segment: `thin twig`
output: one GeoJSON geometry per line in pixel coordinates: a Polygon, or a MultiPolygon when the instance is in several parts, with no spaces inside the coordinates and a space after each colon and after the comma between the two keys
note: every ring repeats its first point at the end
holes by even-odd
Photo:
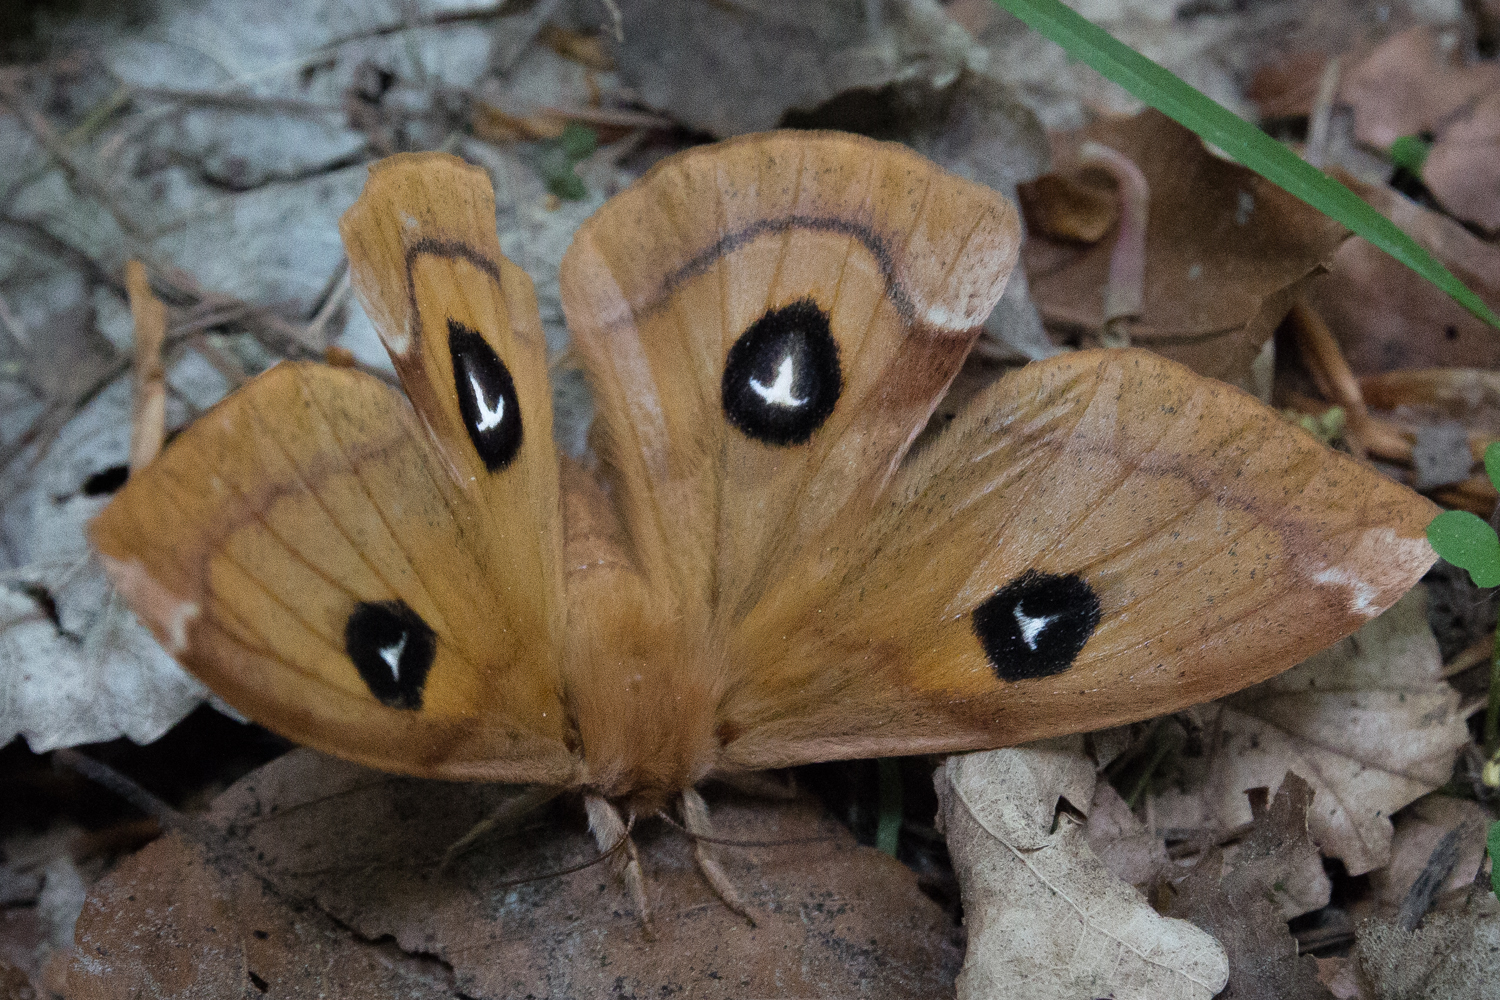
{"type": "Polygon", "coordinates": [[[329,342],[326,333],[326,326],[330,319],[346,301],[351,287],[351,275],[346,257],[341,260],[340,273],[336,283],[306,327],[304,333],[304,340],[309,344],[322,344],[326,346],[329,342]]]}
{"type": "Polygon", "coordinates": [[[1345,439],[1354,453],[1361,458],[1366,458],[1371,450],[1371,420],[1359,385],[1328,325],[1316,311],[1299,299],[1292,307],[1288,319],[1307,368],[1320,392],[1344,408],[1347,416],[1345,439]]]}
{"type": "Polygon", "coordinates": [[[167,330],[166,306],[152,293],[144,266],[133,258],[126,264],[125,273],[133,321],[134,383],[129,465],[132,471],[144,468],[160,453],[165,434],[165,374],[162,361],[162,350],[167,330]]]}
{"type": "Polygon", "coordinates": [[[1320,79],[1318,91],[1309,120],[1309,136],[1304,148],[1303,157],[1310,165],[1321,168],[1327,157],[1333,108],[1337,95],[1341,72],[1341,58],[1334,55],[1325,65],[1320,79]]]}
{"type": "Polygon", "coordinates": [[[626,41],[623,27],[623,15],[615,0],[600,0],[601,4],[605,7],[611,18],[614,38],[617,44],[622,44],[626,41]]]}
{"type": "Polygon", "coordinates": [[[52,752],[53,761],[104,787],[158,822],[164,828],[182,832],[196,839],[207,840],[218,835],[208,825],[177,810],[133,780],[103,763],[76,750],[65,748],[52,752]]]}
{"type": "Polygon", "coordinates": [[[15,93],[8,88],[0,87],[0,104],[7,106],[27,128],[53,159],[62,167],[82,193],[91,198],[105,208],[128,237],[144,242],[145,230],[118,203],[106,184],[86,165],[82,163],[69,146],[56,132],[44,116],[30,107],[15,93]]]}

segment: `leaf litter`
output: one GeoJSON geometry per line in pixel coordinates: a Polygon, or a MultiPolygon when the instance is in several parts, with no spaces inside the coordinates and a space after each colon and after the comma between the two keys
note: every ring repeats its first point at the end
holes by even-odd
{"type": "MultiPolygon", "coordinates": [[[[45,28],[53,56],[1,71],[0,212],[0,573],[0,721],[39,750],[118,737],[151,741],[204,697],[111,599],[81,544],[80,526],[102,505],[128,454],[130,328],[122,266],[139,257],[167,307],[167,426],[178,429],[231,387],[283,356],[336,356],[389,372],[372,330],[345,290],[335,224],[373,158],[402,148],[449,148],[488,169],[496,186],[502,248],[534,276],[551,349],[567,348],[555,272],[573,229],[605,198],[690,137],[790,124],[851,128],[906,141],[952,169],[1010,193],[1025,182],[1029,284],[1014,281],[954,395],[971,392],[1006,366],[1098,336],[1120,212],[1113,183],[1075,164],[1081,137],[1106,138],[1144,173],[1153,199],[1140,250],[1142,306],[1125,327],[1133,341],[1265,393],[1299,417],[1327,417],[1326,371],[1275,330],[1298,299],[1323,318],[1368,422],[1355,441],[1394,475],[1483,517],[1495,505],[1475,453],[1500,427],[1489,384],[1497,339],[1402,268],[1214,156],[1192,137],[1139,108],[988,2],[823,2],[804,5],[625,2],[342,4],[299,0],[253,21],[227,1],[164,7],[134,21],[59,19],[45,28]],[[569,126],[592,130],[597,146],[566,165],[577,181],[560,201],[544,152],[569,126]]],[[[1484,699],[1493,607],[1440,567],[1430,579],[1446,666],[1412,598],[1342,646],[1257,689],[1176,716],[1071,742],[950,760],[935,771],[969,935],[916,889],[906,868],[854,845],[816,804],[717,799],[721,833],[834,832],[826,846],[718,850],[770,916],[753,932],[711,899],[676,832],[644,831],[665,929],[685,943],[647,948],[607,865],[532,885],[500,887],[507,876],[592,856],[578,818],[558,802],[521,836],[487,841],[440,877],[429,862],[506,790],[412,783],[298,752],[253,773],[213,802],[193,835],[175,831],[95,881],[104,862],[51,864],[0,840],[0,899],[0,975],[69,996],[350,990],[381,995],[567,995],[565,975],[596,993],[698,983],[708,995],[745,995],[747,974],[769,995],[795,994],[787,968],[808,995],[938,996],[999,982],[1018,996],[1125,995],[1174,995],[1395,997],[1493,995],[1494,897],[1479,890],[1482,825],[1497,805],[1466,722],[1484,699]],[[72,955],[61,944],[82,888],[89,890],[72,955]],[[1127,958],[1103,973],[1108,947],[1127,958]]],[[[1496,298],[1493,69],[1466,41],[1500,19],[1450,3],[1191,4],[1126,0],[1085,12],[1231,105],[1253,114],[1247,86],[1297,142],[1430,248],[1487,300],[1496,298]],[[1384,154],[1407,127],[1432,136],[1420,177],[1393,180],[1384,154]]],[[[948,864],[926,799],[909,791],[901,858],[929,873],[948,864]]],[[[559,441],[582,452],[590,405],[580,380],[563,365],[557,375],[559,441]]],[[[857,796],[844,818],[866,836],[857,796]]]]}
{"type": "Polygon", "coordinates": [[[133,997],[146,985],[166,995],[225,996],[259,980],[272,995],[335,983],[345,992],[415,990],[417,995],[478,997],[627,995],[929,997],[948,990],[962,954],[950,919],[918,890],[915,874],[892,858],[864,847],[808,797],[771,804],[711,795],[716,834],[729,839],[797,843],[757,848],[716,848],[756,919],[753,929],[722,905],[699,873],[684,835],[658,822],[635,829],[655,913],[651,940],[608,864],[515,885],[510,881],[559,870],[597,856],[578,801],[564,800],[526,820],[518,836],[487,838],[441,873],[442,851],[515,789],[403,779],[300,749],[253,773],[221,795],[195,825],[209,835],[201,841],[173,834],[128,860],[95,888],[78,926],[78,951],[65,976],[69,997],[133,997]],[[307,968],[307,956],[324,953],[320,968],[307,968]]]}

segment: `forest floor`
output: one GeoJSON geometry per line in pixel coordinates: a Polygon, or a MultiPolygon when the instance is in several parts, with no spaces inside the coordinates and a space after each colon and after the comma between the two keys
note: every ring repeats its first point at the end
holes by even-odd
{"type": "MultiPolygon", "coordinates": [[[[926,757],[813,765],[755,788],[711,785],[707,797],[723,836],[774,846],[717,849],[758,919],[754,928],[717,903],[679,830],[651,821],[635,830],[658,918],[650,940],[610,866],[516,885],[594,856],[579,801],[561,798],[437,872],[444,849],[515,789],[400,779],[324,757],[225,713],[136,623],[90,553],[83,529],[127,479],[136,339],[125,264],[140,260],[167,317],[162,354],[169,436],[280,359],[323,360],[394,382],[393,368],[351,288],[337,223],[380,156],[441,148],[483,168],[494,182],[501,249],[533,278],[554,371],[555,436],[563,452],[584,456],[593,404],[569,353],[557,269],[578,224],[663,157],[701,142],[780,127],[837,128],[895,140],[1018,201],[1027,227],[1020,265],[972,357],[933,419],[937,428],[1002,372],[1062,352],[1125,340],[1251,392],[1327,442],[1440,503],[1494,521],[1497,497],[1482,455],[1500,436],[1500,335],[1391,259],[1202,144],[985,0],[591,0],[236,3],[232,1],[10,4],[0,23],[0,998],[251,995],[853,997],[1024,997],[1447,998],[1500,996],[1500,912],[1485,851],[1500,795],[1484,764],[1498,747],[1490,689],[1497,614],[1492,594],[1441,562],[1410,595],[1354,636],[1266,684],[1169,716],[969,759],[1009,794],[1012,827],[990,829],[998,854],[1023,859],[1000,883],[960,884],[937,819],[941,800],[951,829],[956,762],[926,757]],[[1003,948],[966,956],[965,916],[983,906],[1013,920],[1003,948]],[[1125,326],[1105,322],[1113,261],[1125,256],[1142,276],[1125,326]],[[1150,194],[1143,230],[1120,223],[1130,186],[1150,194]]],[[[1493,0],[1084,0],[1076,9],[1343,180],[1500,311],[1500,4],[1493,0]]]]}

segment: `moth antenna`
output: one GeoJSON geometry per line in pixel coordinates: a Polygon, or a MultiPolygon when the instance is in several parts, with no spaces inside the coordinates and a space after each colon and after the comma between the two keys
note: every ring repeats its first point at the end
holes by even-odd
{"type": "Polygon", "coordinates": [[[828,842],[834,839],[833,835],[821,835],[817,836],[764,841],[748,840],[737,840],[712,836],[704,833],[695,832],[677,821],[664,811],[657,811],[656,816],[682,833],[691,840],[717,845],[743,847],[776,847],[828,842]]]}
{"type": "Polygon", "coordinates": [[[458,840],[448,847],[437,869],[439,874],[445,871],[454,860],[469,849],[481,838],[497,828],[510,832],[523,818],[545,805],[562,792],[562,788],[557,786],[535,786],[510,799],[505,800],[488,815],[477,823],[458,840]]]}
{"type": "Polygon", "coordinates": [[[523,878],[496,883],[496,888],[507,888],[566,875],[584,870],[607,860],[627,847],[630,843],[630,836],[635,820],[633,813],[627,822],[625,822],[618,838],[608,850],[604,850],[597,856],[585,862],[562,869],[523,878]]]}

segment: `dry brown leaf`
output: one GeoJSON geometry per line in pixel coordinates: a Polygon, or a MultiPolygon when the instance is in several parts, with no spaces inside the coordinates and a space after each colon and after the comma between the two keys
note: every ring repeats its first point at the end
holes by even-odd
{"type": "Polygon", "coordinates": [[[1257,105],[1262,119],[1296,118],[1308,116],[1315,105],[1321,77],[1330,57],[1326,52],[1305,50],[1289,53],[1258,68],[1246,89],[1246,97],[1257,105]]]}
{"type": "Polygon", "coordinates": [[[1362,987],[1373,1000],[1491,1000],[1500,995],[1500,903],[1490,891],[1477,887],[1456,905],[1431,913],[1415,931],[1407,931],[1392,920],[1370,920],[1360,924],[1355,955],[1362,987]]]}
{"type": "MultiPolygon", "coordinates": [[[[1314,280],[1308,288],[1309,301],[1325,319],[1339,341],[1351,368],[1359,376],[1401,369],[1457,367],[1500,368],[1500,339],[1488,326],[1403,265],[1361,239],[1352,237],[1337,251],[1330,274],[1314,280]]],[[[1442,261],[1462,281],[1493,308],[1500,309],[1500,249],[1478,239],[1453,220],[1429,210],[1383,186],[1367,185],[1345,174],[1340,179],[1442,261]]]]}
{"type": "Polygon", "coordinates": [[[237,996],[246,991],[247,968],[271,985],[270,995],[320,995],[346,975],[418,989],[419,981],[395,975],[414,963],[441,986],[433,995],[470,997],[651,995],[927,998],[948,994],[960,960],[949,919],[919,891],[912,871],[881,853],[860,846],[814,802],[712,801],[718,836],[751,841],[827,837],[826,841],[760,848],[715,848],[759,924],[753,930],[721,904],[696,869],[690,845],[679,832],[649,820],[636,826],[658,938],[648,942],[623,886],[606,865],[515,886],[505,881],[556,870],[596,856],[577,803],[561,799],[515,837],[486,839],[440,876],[433,871],[444,850],[506,795],[506,788],[397,779],[301,749],[249,775],[216,800],[208,819],[227,833],[212,854],[170,838],[125,864],[95,890],[78,929],[81,954],[69,975],[79,997],[136,996],[148,986],[167,996],[237,996]],[[265,881],[235,867],[252,857],[265,881]]]}
{"type": "Polygon", "coordinates": [[[958,984],[958,1000],[1015,996],[1035,1000],[1109,996],[1119,1000],[1164,1000],[1213,997],[1229,975],[1224,953],[1212,937],[1187,922],[1159,917],[1138,892],[1114,876],[1090,850],[1084,828],[1070,813],[1057,810],[1059,797],[1075,805],[1091,800],[1094,770],[1077,737],[952,758],[934,775],[940,798],[940,814],[963,894],[970,946],[958,984]]]}
{"type": "Polygon", "coordinates": [[[1459,64],[1459,33],[1422,25],[1400,33],[1370,53],[1343,76],[1339,96],[1354,109],[1356,139],[1379,150],[1388,149],[1399,137],[1426,132],[1439,132],[1449,119],[1487,93],[1500,90],[1500,65],[1488,62],[1465,67],[1459,64]]]}
{"type": "Polygon", "coordinates": [[[1271,806],[1256,808],[1252,828],[1230,858],[1217,848],[1209,851],[1178,887],[1168,914],[1192,921],[1214,933],[1228,952],[1230,964],[1228,988],[1224,996],[1236,1000],[1319,1000],[1330,995],[1318,980],[1316,963],[1309,957],[1300,957],[1285,921],[1285,885],[1297,878],[1299,866],[1309,858],[1317,862],[1317,850],[1308,838],[1307,821],[1313,789],[1296,775],[1288,772],[1271,806]]]}
{"type": "Polygon", "coordinates": [[[363,941],[320,911],[274,889],[248,870],[234,853],[192,844],[174,833],[148,846],[93,888],[77,925],[75,957],[64,975],[68,1000],[97,1000],[140,997],[205,997],[338,995],[380,997],[451,998],[449,978],[431,961],[363,941]]]}
{"type": "Polygon", "coordinates": [[[1435,851],[1443,840],[1456,832],[1448,874],[1429,892],[1428,901],[1447,892],[1460,890],[1473,883],[1485,856],[1485,835],[1491,819],[1487,811],[1475,802],[1438,795],[1429,795],[1419,800],[1396,817],[1390,863],[1370,874],[1375,901],[1387,914],[1399,911],[1418,879],[1428,867],[1435,851]]]}
{"type": "Polygon", "coordinates": [[[1028,226],[1028,231],[1052,240],[1094,243],[1102,239],[1120,216],[1118,200],[1106,175],[1100,174],[1101,185],[1086,184],[1084,177],[1050,173],[1020,186],[1018,190],[1020,204],[1028,226]]]}
{"type": "Polygon", "coordinates": [[[1131,885],[1142,888],[1155,882],[1171,868],[1162,838],[1137,819],[1125,801],[1108,781],[1098,781],[1088,811],[1087,838],[1090,848],[1113,874],[1131,885]]]}
{"type": "Polygon", "coordinates": [[[1308,821],[1312,836],[1325,855],[1341,859],[1352,875],[1383,866],[1390,856],[1392,813],[1449,780],[1457,750],[1469,741],[1456,692],[1442,680],[1440,651],[1425,618],[1425,596],[1420,586],[1358,632],[1278,677],[1190,713],[1204,735],[1204,756],[1183,758],[1181,783],[1155,795],[1152,805],[1158,827],[1230,830],[1252,819],[1245,789],[1277,786],[1287,770],[1305,776],[1317,793],[1308,821]]]}
{"type": "MultiPolygon", "coordinates": [[[[1062,171],[1084,141],[1094,141],[1124,154],[1144,172],[1151,189],[1146,236],[1144,306],[1141,316],[1128,327],[1132,342],[1189,365],[1201,373],[1253,389],[1252,364],[1308,278],[1329,262],[1345,234],[1339,225],[1244,168],[1211,155],[1196,136],[1158,112],[1147,111],[1133,118],[1104,120],[1057,142],[1057,160],[1062,171]]],[[[1086,248],[1051,242],[1032,232],[1022,252],[1035,301],[1053,334],[1095,336],[1103,326],[1105,289],[1116,229],[1086,248]]]]}
{"type": "Polygon", "coordinates": [[[1446,128],[1433,146],[1422,167],[1422,180],[1446,210],[1459,218],[1475,224],[1492,234],[1500,227],[1500,87],[1487,95],[1469,112],[1446,128]]]}

